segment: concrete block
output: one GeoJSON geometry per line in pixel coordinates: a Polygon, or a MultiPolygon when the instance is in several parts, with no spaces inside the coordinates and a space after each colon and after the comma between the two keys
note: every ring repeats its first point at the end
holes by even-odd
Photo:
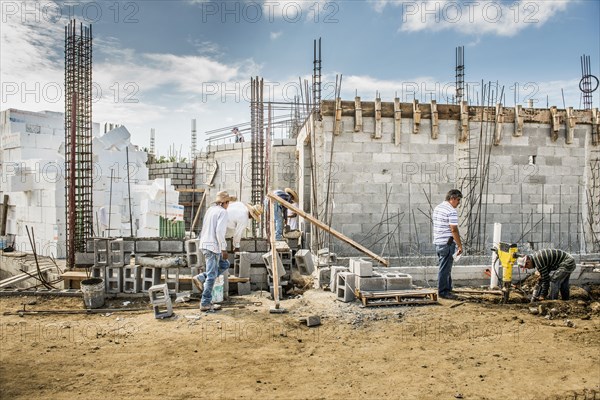
{"type": "Polygon", "coordinates": [[[104,279],[105,283],[105,289],[106,293],[118,293],[122,292],[122,273],[123,269],[122,266],[118,267],[114,267],[106,266],[105,269],[105,275],[104,279]]]}
{"type": "Polygon", "coordinates": [[[311,275],[314,271],[314,262],[312,254],[309,250],[304,249],[296,251],[295,257],[296,265],[300,273],[304,275],[311,275]]]}
{"type": "Polygon", "coordinates": [[[308,327],[317,326],[321,325],[321,320],[320,316],[316,315],[311,315],[313,316],[304,317],[300,318],[299,321],[306,324],[308,327]]]}
{"type": "Polygon", "coordinates": [[[358,276],[364,277],[368,277],[373,276],[373,266],[372,262],[360,259],[351,258],[349,263],[351,272],[358,276]]]}
{"type": "Polygon", "coordinates": [[[243,252],[256,252],[256,240],[254,239],[241,239],[240,244],[240,251],[243,252]]]}
{"type": "Polygon", "coordinates": [[[354,288],[355,284],[355,279],[356,275],[350,272],[340,272],[337,276],[336,299],[345,302],[350,302],[355,300],[354,288]]]}
{"type": "MultiPolygon", "coordinates": [[[[262,255],[262,257],[267,268],[268,273],[272,278],[272,253],[270,252],[262,255]]],[[[286,271],[283,265],[283,263],[279,254],[278,252],[277,256],[278,260],[277,261],[277,270],[279,278],[280,280],[286,273],[286,271]]]]}
{"type": "Polygon", "coordinates": [[[255,246],[256,244],[256,252],[263,253],[268,251],[269,249],[269,247],[267,239],[256,239],[255,246]]]}
{"type": "Polygon", "coordinates": [[[151,305],[152,303],[153,307],[155,318],[160,319],[166,318],[172,316],[173,312],[171,299],[169,295],[169,291],[166,284],[160,284],[158,285],[154,285],[148,289],[151,305]]]}
{"type": "Polygon", "coordinates": [[[125,253],[128,253],[135,252],[135,241],[131,240],[124,240],[123,243],[123,248],[125,253]]]}
{"type": "Polygon", "coordinates": [[[106,267],[109,263],[109,239],[94,239],[94,265],[97,267],[106,267]]]}
{"type": "Polygon", "coordinates": [[[91,270],[91,278],[99,278],[104,279],[105,267],[98,267],[94,266],[91,270]]]}
{"type": "Polygon", "coordinates": [[[78,266],[90,266],[95,264],[95,254],[93,253],[81,253],[77,252],[76,254],[75,252],[75,265],[78,266]]]}
{"type": "Polygon", "coordinates": [[[159,252],[159,241],[157,240],[138,240],[136,243],[135,248],[135,252],[138,253],[148,253],[159,252]]]}
{"type": "Polygon", "coordinates": [[[407,274],[397,273],[399,274],[385,274],[384,276],[386,280],[386,290],[390,291],[395,290],[408,290],[412,289],[412,277],[407,274]]]}
{"type": "Polygon", "coordinates": [[[186,254],[195,254],[199,252],[199,239],[191,239],[186,241],[185,242],[185,250],[186,254]]]}
{"type": "Polygon", "coordinates": [[[159,243],[160,252],[171,253],[183,253],[184,251],[184,242],[180,240],[160,240],[159,243]]]}
{"type": "Polygon", "coordinates": [[[179,292],[179,267],[173,267],[171,268],[162,268],[162,272],[164,275],[164,281],[168,288],[170,293],[174,294],[179,292]]]}
{"type": "Polygon", "coordinates": [[[239,252],[239,262],[237,266],[238,267],[234,267],[234,271],[235,275],[242,278],[250,277],[251,269],[257,267],[264,267],[265,262],[261,253],[247,252],[239,252]]]}
{"type": "Polygon", "coordinates": [[[141,276],[142,282],[142,292],[148,292],[150,287],[160,284],[161,274],[161,268],[143,267],[141,276]]]}
{"type": "Polygon", "coordinates": [[[139,293],[141,290],[141,271],[142,267],[138,265],[134,266],[123,266],[123,293],[139,293]]]}
{"type": "MultiPolygon", "coordinates": [[[[274,287],[273,285],[269,285],[270,295],[273,300],[274,298],[274,287]]],[[[279,299],[282,300],[283,300],[283,290],[282,286],[279,286],[279,299]]]]}
{"type": "Polygon", "coordinates": [[[329,267],[320,267],[322,268],[318,268],[317,280],[317,284],[319,288],[323,288],[329,285],[330,284],[331,274],[331,268],[329,267]]]}
{"type": "Polygon", "coordinates": [[[386,279],[380,276],[364,277],[356,276],[356,287],[361,291],[377,291],[377,292],[386,290],[386,279]]]}
{"type": "Polygon", "coordinates": [[[251,294],[251,283],[249,282],[240,283],[242,282],[238,283],[237,284],[237,289],[238,295],[247,295],[251,294]]]}
{"type": "Polygon", "coordinates": [[[331,269],[330,280],[330,284],[329,286],[331,291],[335,293],[335,292],[337,288],[337,277],[338,273],[343,272],[347,272],[349,268],[342,266],[332,266],[331,269]]]}

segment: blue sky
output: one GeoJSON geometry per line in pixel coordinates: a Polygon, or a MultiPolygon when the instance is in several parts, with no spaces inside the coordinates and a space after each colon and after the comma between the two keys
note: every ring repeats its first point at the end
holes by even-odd
{"type": "MultiPolygon", "coordinates": [[[[157,152],[165,156],[170,145],[188,157],[190,142],[190,120],[196,117],[200,146],[204,145],[204,132],[249,121],[250,115],[246,89],[251,76],[259,75],[269,83],[271,99],[280,101],[297,94],[298,78],[309,79],[312,72],[313,39],[322,38],[323,82],[333,85],[336,74],[343,74],[342,98],[352,100],[356,92],[366,101],[372,101],[379,90],[383,101],[391,101],[396,94],[404,101],[429,101],[432,96],[440,103],[448,103],[447,94],[453,92],[455,46],[465,46],[466,79],[478,94],[480,80],[497,82],[504,87],[506,106],[514,106],[516,82],[518,104],[524,104],[532,97],[537,106],[556,105],[562,109],[562,87],[567,106],[580,107],[580,55],[591,55],[592,74],[600,76],[600,2],[583,0],[529,1],[461,1],[439,0],[407,1],[299,1],[285,0],[226,1],[181,0],[177,1],[38,2],[0,1],[0,52],[1,108],[63,111],[63,57],[64,28],[71,14],[84,23],[92,23],[94,34],[94,81],[97,92],[93,110],[93,121],[121,123],[131,131],[135,145],[148,147],[151,128],[156,128],[157,152]]],[[[594,108],[600,105],[600,90],[594,93],[594,108]]],[[[325,88],[324,97],[332,98],[333,90],[325,88]]]]}

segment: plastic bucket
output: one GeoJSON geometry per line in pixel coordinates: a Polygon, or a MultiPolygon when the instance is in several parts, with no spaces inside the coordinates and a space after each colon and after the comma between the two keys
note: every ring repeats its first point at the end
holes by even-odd
{"type": "Polygon", "coordinates": [[[224,278],[222,275],[216,278],[212,292],[212,302],[214,303],[218,303],[223,302],[224,298],[224,278]]]}
{"type": "Polygon", "coordinates": [[[99,308],[103,306],[105,301],[104,284],[103,279],[97,278],[92,278],[81,281],[81,290],[83,294],[83,298],[84,304],[86,308],[91,309],[99,308]]]}

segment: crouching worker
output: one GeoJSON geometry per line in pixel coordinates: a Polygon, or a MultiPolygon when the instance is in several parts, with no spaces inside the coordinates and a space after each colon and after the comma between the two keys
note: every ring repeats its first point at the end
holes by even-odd
{"type": "Polygon", "coordinates": [[[262,205],[255,205],[247,204],[239,201],[235,201],[230,203],[227,209],[228,219],[228,223],[226,235],[226,238],[232,238],[233,242],[234,252],[239,252],[241,239],[245,232],[250,226],[250,221],[253,219],[258,222],[263,211],[262,205]]]}
{"type": "Polygon", "coordinates": [[[213,206],[209,207],[205,214],[202,227],[199,246],[205,258],[206,271],[192,278],[192,282],[202,294],[200,311],[213,311],[218,310],[222,307],[217,304],[212,304],[212,291],[216,278],[229,269],[230,264],[228,260],[228,256],[225,236],[228,223],[228,216],[227,211],[230,201],[235,198],[230,197],[226,191],[222,191],[217,193],[216,199],[213,206]]]}
{"type": "Polygon", "coordinates": [[[575,261],[571,255],[564,251],[557,249],[543,249],[517,259],[517,263],[520,267],[529,269],[536,268],[540,275],[540,279],[538,283],[540,286],[539,294],[534,294],[532,301],[548,299],[553,300],[557,300],[559,291],[562,299],[563,300],[569,300],[570,293],[569,286],[569,279],[576,266],[575,261]]]}

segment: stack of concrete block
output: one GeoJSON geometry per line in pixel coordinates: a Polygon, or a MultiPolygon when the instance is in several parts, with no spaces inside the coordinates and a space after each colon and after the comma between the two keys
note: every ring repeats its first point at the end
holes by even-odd
{"type": "Polygon", "coordinates": [[[245,295],[250,294],[251,290],[251,271],[253,267],[264,267],[264,261],[261,253],[249,252],[240,252],[239,257],[236,261],[236,265],[234,265],[234,273],[236,277],[243,278],[249,278],[250,281],[241,283],[237,283],[237,291],[239,295],[245,295]]]}
{"type": "Polygon", "coordinates": [[[296,265],[301,275],[311,275],[314,271],[314,263],[313,259],[312,254],[309,250],[298,250],[295,254],[295,259],[296,265]]]}
{"type": "Polygon", "coordinates": [[[185,246],[187,266],[191,268],[197,268],[200,272],[204,271],[205,265],[205,261],[204,256],[202,252],[199,247],[199,239],[192,239],[185,242],[185,246]]]}
{"type": "Polygon", "coordinates": [[[355,300],[356,275],[349,271],[347,272],[338,272],[337,277],[336,294],[337,300],[344,302],[351,302],[355,300]]]}
{"type": "Polygon", "coordinates": [[[356,275],[356,288],[360,291],[386,291],[386,279],[378,273],[373,271],[372,262],[359,259],[350,259],[350,271],[356,275]]]}
{"type": "Polygon", "coordinates": [[[172,304],[171,299],[169,295],[169,290],[166,284],[160,284],[151,286],[148,290],[150,301],[153,307],[155,318],[160,319],[166,318],[172,316],[173,312],[172,304]]]}
{"type": "Polygon", "coordinates": [[[120,293],[123,289],[123,267],[125,263],[125,258],[124,243],[122,238],[109,241],[108,246],[109,250],[108,265],[105,266],[105,272],[104,276],[105,284],[105,289],[107,293],[120,293]]]}

